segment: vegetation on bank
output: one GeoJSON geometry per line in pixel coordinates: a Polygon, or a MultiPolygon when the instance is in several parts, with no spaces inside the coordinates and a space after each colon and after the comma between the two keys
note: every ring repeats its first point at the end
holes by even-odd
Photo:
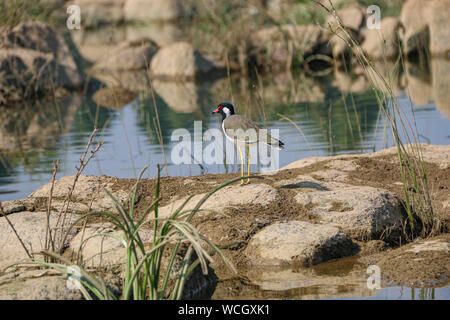
{"type": "Polygon", "coordinates": [[[35,0],[11,0],[7,1],[0,1],[0,26],[10,26],[12,27],[18,25],[19,23],[31,21],[54,22],[52,17],[52,13],[55,9],[55,5],[51,1],[35,0]]]}

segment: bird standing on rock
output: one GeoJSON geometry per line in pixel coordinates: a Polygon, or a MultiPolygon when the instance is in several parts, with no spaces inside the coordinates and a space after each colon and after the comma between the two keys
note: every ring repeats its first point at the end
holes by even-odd
{"type": "Polygon", "coordinates": [[[265,129],[263,133],[262,130],[257,124],[243,116],[235,114],[233,104],[228,102],[221,102],[211,114],[216,114],[218,113],[222,115],[222,128],[223,132],[227,138],[238,145],[241,159],[241,185],[247,184],[251,181],[249,177],[245,183],[244,180],[244,160],[241,148],[241,146],[246,146],[248,170],[247,171],[250,176],[250,157],[249,146],[252,144],[264,143],[279,150],[284,149],[284,143],[269,135],[265,129]]]}

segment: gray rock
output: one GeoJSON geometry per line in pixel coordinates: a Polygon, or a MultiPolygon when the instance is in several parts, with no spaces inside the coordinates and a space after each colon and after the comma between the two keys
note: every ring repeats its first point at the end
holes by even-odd
{"type": "MultiPolygon", "coordinates": [[[[202,205],[201,209],[209,211],[207,212],[198,212],[199,215],[210,213],[212,211],[222,211],[224,208],[229,207],[238,206],[246,204],[260,205],[265,206],[278,199],[278,193],[276,189],[266,184],[249,184],[251,185],[241,186],[238,193],[235,186],[228,186],[215,193],[202,205]]],[[[180,207],[187,198],[188,197],[174,201],[170,204],[159,209],[159,215],[162,217],[167,217],[174,211],[180,207]]],[[[206,194],[200,194],[193,197],[186,205],[183,210],[189,209],[193,209],[197,204],[206,194]]]]}
{"type": "Polygon", "coordinates": [[[450,0],[436,0],[432,2],[430,10],[430,51],[433,56],[448,59],[450,50],[450,0]]]}
{"type": "Polygon", "coordinates": [[[281,265],[304,266],[315,265],[336,258],[347,256],[353,254],[355,249],[354,245],[350,238],[337,228],[329,225],[316,224],[300,221],[290,221],[282,223],[275,223],[266,227],[254,235],[251,239],[245,251],[252,264],[259,265],[281,265]]]}
{"type": "MultiPolygon", "coordinates": [[[[102,176],[81,175],[76,184],[75,189],[72,194],[72,200],[69,208],[69,212],[73,212],[80,213],[84,210],[89,211],[95,211],[112,210],[116,212],[114,201],[105,193],[104,189],[107,188],[111,193],[111,188],[114,184],[117,178],[102,176]]],[[[63,177],[55,181],[53,192],[54,203],[52,201],[52,206],[59,210],[62,206],[64,200],[73,184],[75,175],[63,177]]],[[[51,187],[51,182],[41,187],[30,195],[31,198],[48,198],[51,187]]],[[[118,200],[120,204],[125,205],[128,200],[128,192],[119,189],[117,192],[112,192],[113,196],[118,200]]]]}
{"type": "MultiPolygon", "coordinates": [[[[338,10],[337,9],[337,14],[340,18],[342,22],[343,26],[354,31],[359,31],[364,25],[366,20],[365,13],[365,8],[357,3],[352,3],[348,5],[338,10]]],[[[337,23],[334,17],[330,16],[326,22],[326,24],[331,26],[332,30],[336,30],[337,26],[337,23]]]]}
{"type": "MultiPolygon", "coordinates": [[[[30,253],[35,253],[44,248],[46,229],[46,216],[45,212],[33,212],[24,211],[16,213],[9,214],[8,218],[30,253]]],[[[30,261],[20,242],[4,217],[0,217],[0,271],[4,268],[20,261],[30,261]]],[[[50,220],[50,228],[61,227],[63,227],[61,222],[58,225],[58,217],[52,213],[50,220]]],[[[66,217],[65,228],[77,217],[69,213],[66,217]]],[[[69,234],[68,241],[75,235],[76,231],[74,230],[69,234]]],[[[59,228],[57,239],[61,238],[61,229],[59,228]]]]}
{"type": "Polygon", "coordinates": [[[26,272],[19,274],[15,274],[13,278],[7,279],[3,277],[0,278],[0,300],[82,300],[83,296],[80,290],[76,289],[70,289],[67,284],[67,276],[62,276],[54,275],[55,271],[43,270],[35,270],[37,271],[26,272]]]}
{"type": "Polygon", "coordinates": [[[328,53],[329,49],[327,45],[330,35],[319,26],[311,25],[301,25],[297,26],[289,25],[278,26],[261,28],[251,34],[249,41],[250,55],[254,56],[259,65],[268,65],[272,67],[279,68],[286,67],[290,59],[296,56],[306,57],[314,53],[328,53]]]}
{"type": "Polygon", "coordinates": [[[363,186],[351,186],[329,191],[323,191],[304,193],[299,193],[295,198],[297,202],[305,206],[312,206],[311,211],[319,216],[321,220],[331,223],[341,228],[348,234],[356,238],[363,239],[374,239],[382,237],[389,238],[390,232],[395,231],[401,228],[403,220],[401,212],[401,204],[395,195],[389,191],[363,186]]]}
{"type": "Polygon", "coordinates": [[[363,29],[364,41],[361,47],[366,54],[373,59],[380,60],[397,58],[399,54],[401,42],[399,32],[402,27],[400,20],[398,18],[388,17],[381,21],[380,29],[363,29]]]}
{"type": "Polygon", "coordinates": [[[40,22],[29,22],[20,24],[13,28],[5,28],[0,35],[0,104],[9,101],[18,101],[58,87],[76,88],[81,86],[82,80],[74,60],[67,45],[62,37],[50,27],[40,22]]]}
{"type": "MultiPolygon", "coordinates": [[[[295,161],[279,170],[302,168],[324,161],[328,162],[327,166],[331,169],[338,169],[348,171],[352,168],[356,169],[352,163],[345,165],[344,162],[351,162],[355,158],[363,158],[368,157],[373,158],[390,155],[395,157],[397,154],[397,147],[392,147],[368,154],[348,154],[326,157],[327,156],[319,157],[311,157],[295,161]],[[332,160],[340,160],[339,162],[335,162],[332,160]]],[[[424,161],[435,164],[442,169],[447,169],[450,165],[450,145],[439,145],[419,144],[417,145],[404,145],[405,149],[410,152],[412,147],[415,151],[419,146],[424,161]]],[[[389,161],[394,161],[398,162],[398,158],[394,157],[389,161]]]]}
{"type": "Polygon", "coordinates": [[[124,11],[124,16],[127,21],[140,20],[147,20],[168,21],[173,20],[184,17],[186,13],[186,8],[181,0],[125,0],[124,11]]]}
{"type": "MultiPolygon", "coordinates": [[[[73,253],[74,258],[80,258],[84,267],[108,267],[120,265],[125,265],[127,257],[126,252],[126,248],[121,241],[120,241],[113,237],[123,238],[122,232],[114,230],[112,224],[92,224],[83,231],[81,231],[69,242],[69,247],[73,253]],[[105,234],[105,236],[100,236],[100,234],[105,234]]],[[[150,243],[153,238],[153,231],[141,230],[139,234],[144,243],[150,243]]]]}
{"type": "Polygon", "coordinates": [[[402,7],[401,16],[401,21],[405,28],[405,32],[402,36],[404,47],[404,52],[408,55],[415,52],[421,51],[422,53],[428,50],[429,46],[430,31],[429,28],[430,13],[431,5],[434,0],[407,0],[402,7]]]}
{"type": "Polygon", "coordinates": [[[75,0],[75,1],[68,3],[68,5],[75,4],[80,6],[81,10],[82,22],[81,22],[83,27],[97,27],[101,25],[110,24],[118,24],[124,21],[124,13],[123,9],[125,0],[75,0]]]}

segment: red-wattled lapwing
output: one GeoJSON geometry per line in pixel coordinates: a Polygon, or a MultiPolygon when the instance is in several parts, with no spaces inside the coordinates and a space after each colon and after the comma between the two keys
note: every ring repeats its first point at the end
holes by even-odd
{"type": "MultiPolygon", "coordinates": [[[[219,104],[215,110],[211,113],[220,113],[222,116],[222,129],[226,137],[234,143],[238,144],[241,160],[241,178],[244,177],[244,161],[241,146],[246,145],[248,170],[247,171],[250,176],[250,158],[249,145],[252,144],[265,143],[280,150],[284,148],[284,143],[274,138],[265,131],[263,135],[260,127],[252,121],[243,116],[235,114],[233,104],[226,102],[224,102],[219,104]]],[[[241,182],[241,185],[249,183],[250,179],[249,177],[246,183],[243,178],[241,182]]]]}

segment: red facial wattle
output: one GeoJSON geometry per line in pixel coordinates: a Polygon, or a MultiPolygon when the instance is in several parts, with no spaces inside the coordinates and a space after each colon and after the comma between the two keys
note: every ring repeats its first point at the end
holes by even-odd
{"type": "Polygon", "coordinates": [[[213,113],[217,113],[224,108],[222,107],[224,106],[218,106],[217,109],[214,110],[213,113]]]}

